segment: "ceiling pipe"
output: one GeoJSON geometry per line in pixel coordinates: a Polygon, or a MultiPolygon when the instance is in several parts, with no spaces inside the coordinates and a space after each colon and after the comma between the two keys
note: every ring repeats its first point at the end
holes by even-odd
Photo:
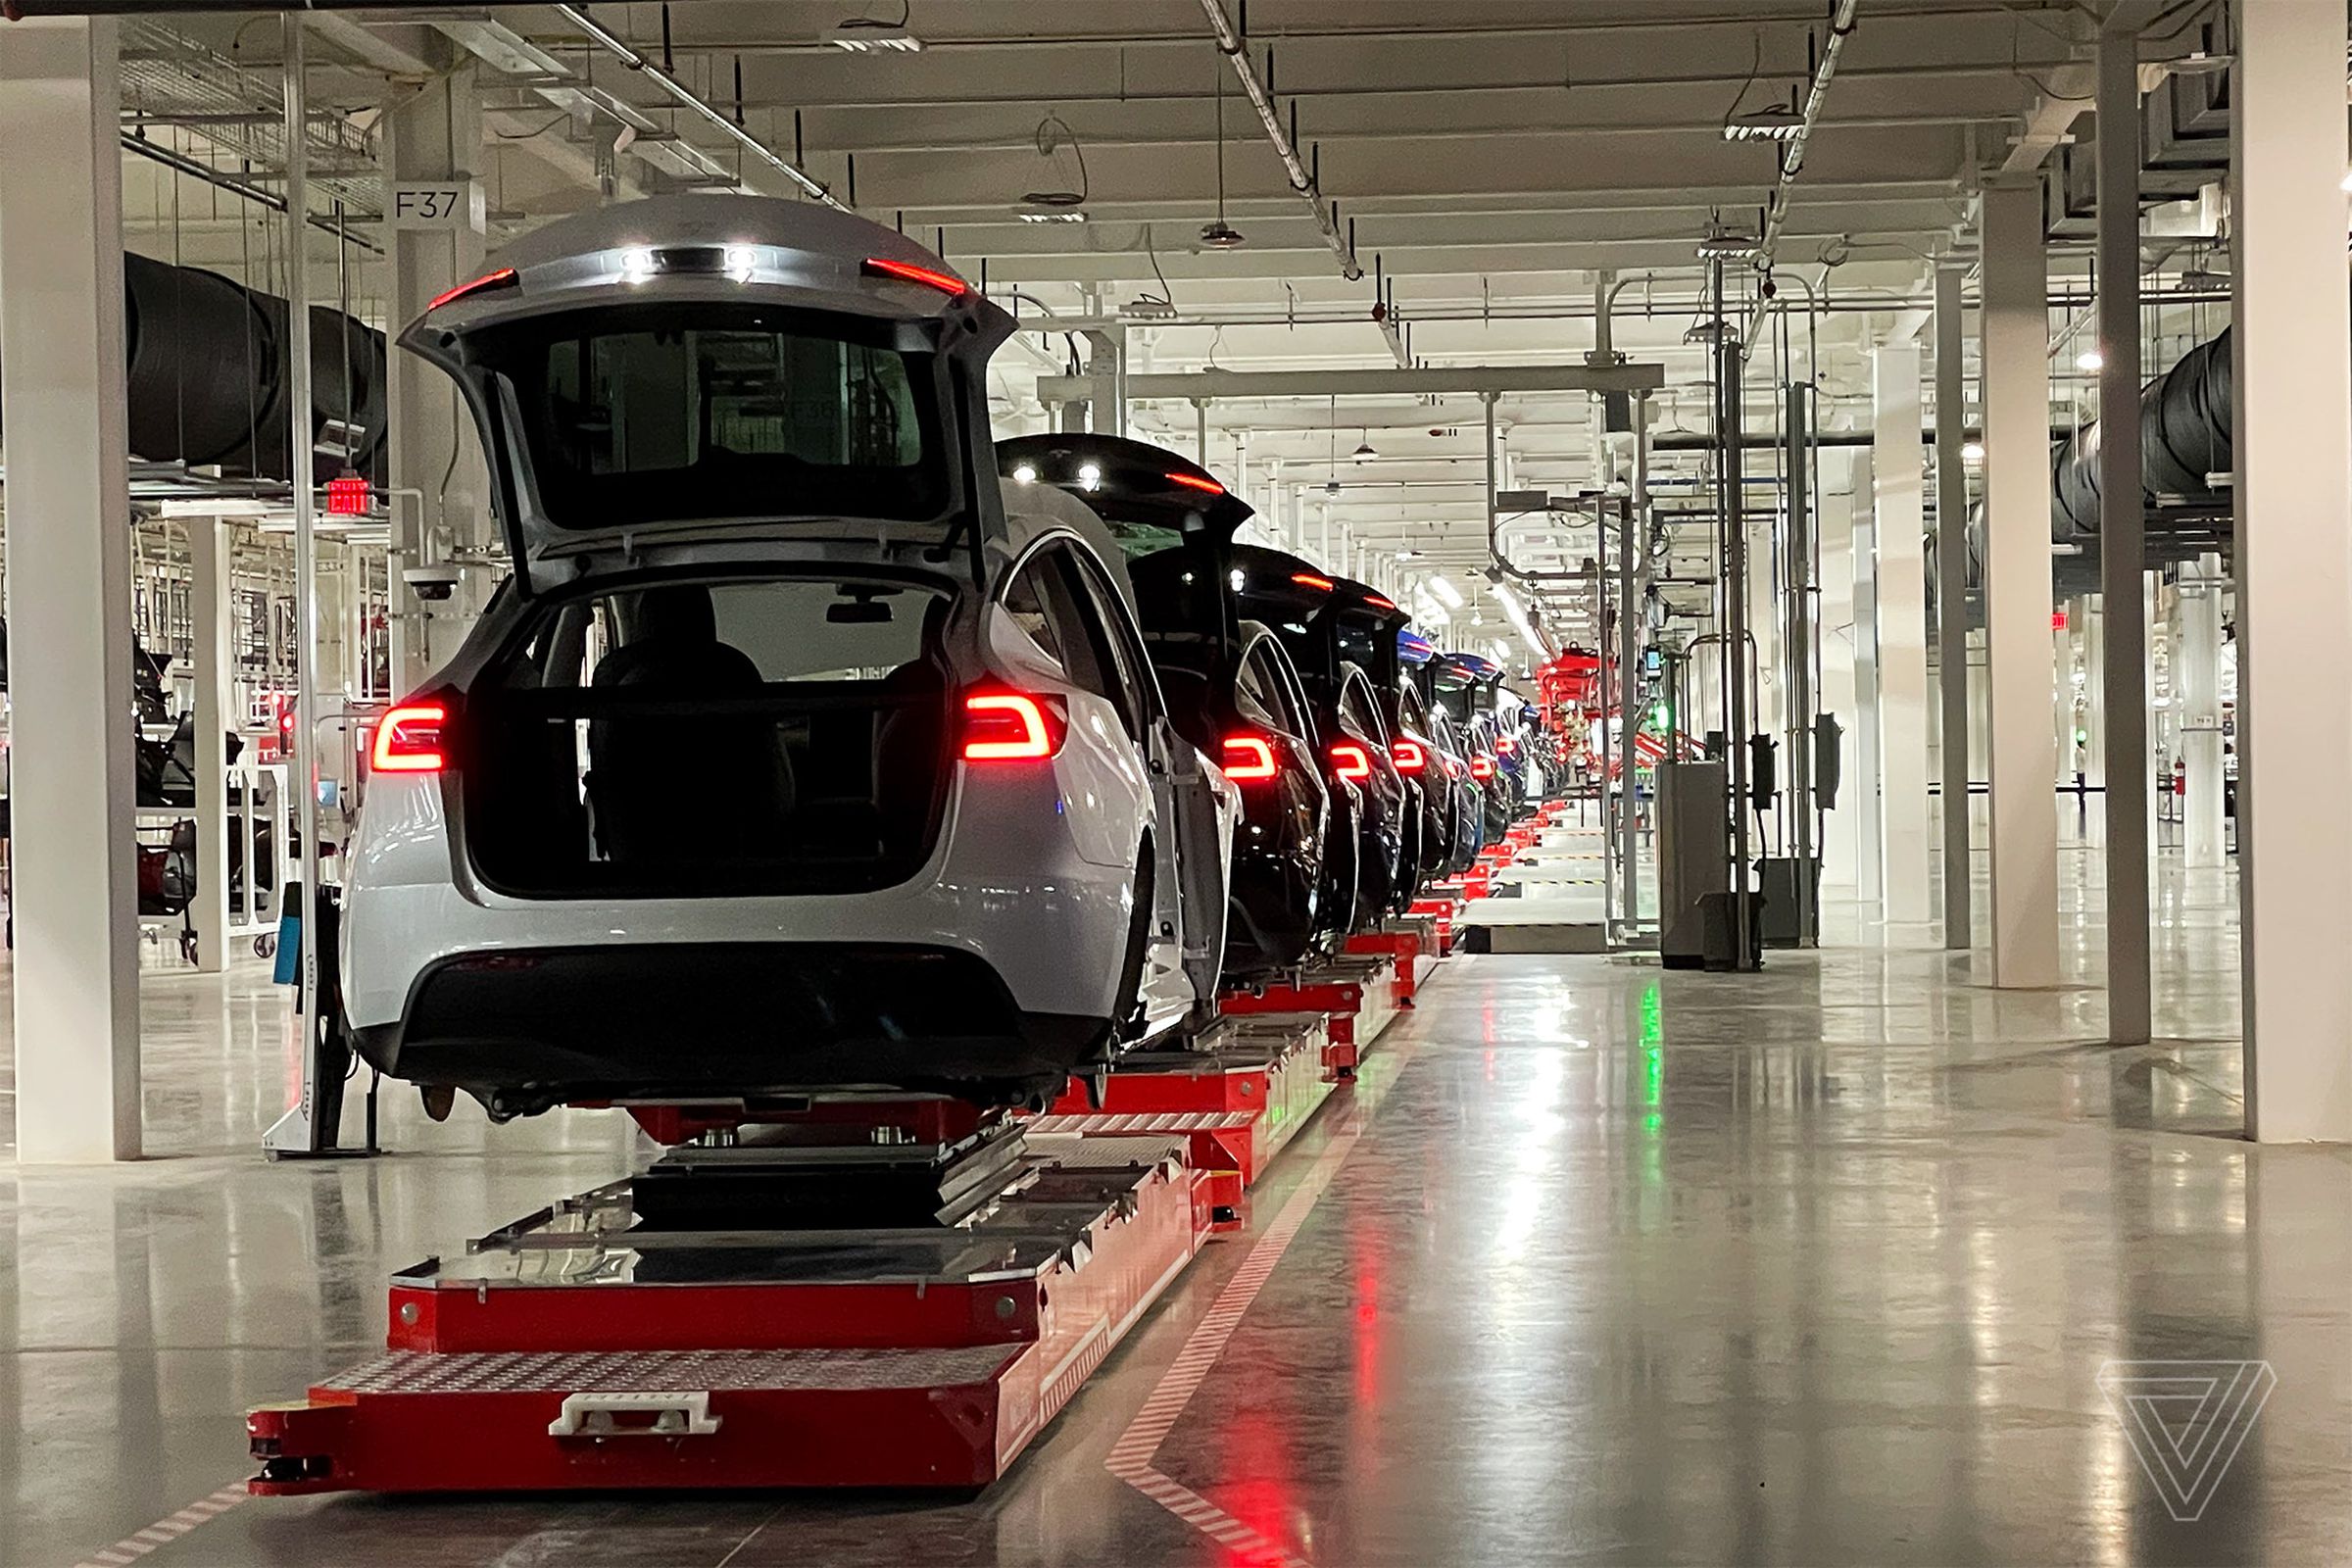
{"type": "Polygon", "coordinates": [[[1351,281],[1362,278],[1363,270],[1347,238],[1341,233],[1332,213],[1284,129],[1271,99],[1246,55],[1244,41],[1223,12],[1221,0],[1200,0],[1220,51],[1228,57],[1236,74],[1286,172],[1290,185],[1308,205],[1323,239],[1339,263],[1342,275],[1351,281]]]}
{"type": "Polygon", "coordinates": [[[772,149],[616,34],[587,15],[581,8],[560,4],[553,8],[566,22],[619,59],[626,68],[635,71],[736,143],[739,147],[785,177],[807,197],[843,212],[851,210],[832,196],[825,186],[772,149]]]}
{"type": "Polygon", "coordinates": [[[1769,201],[1756,263],[1758,270],[1769,271],[1773,264],[1775,248],[1787,219],[1791,190],[1802,169],[1809,139],[1819,122],[1845,39],[1853,32],[1859,0],[1836,0],[1830,23],[1828,40],[1817,65],[1796,133],[1783,146],[1778,179],[1769,201]]]}

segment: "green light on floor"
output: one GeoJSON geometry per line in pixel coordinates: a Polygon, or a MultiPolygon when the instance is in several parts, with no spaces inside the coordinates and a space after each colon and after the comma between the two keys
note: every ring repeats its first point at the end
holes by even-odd
{"type": "Polygon", "coordinates": [[[1661,1102],[1663,1077],[1662,1007],[1659,983],[1652,981],[1643,991],[1642,1001],[1641,1043],[1643,1054],[1643,1087],[1642,1103],[1655,1107],[1661,1102]]]}

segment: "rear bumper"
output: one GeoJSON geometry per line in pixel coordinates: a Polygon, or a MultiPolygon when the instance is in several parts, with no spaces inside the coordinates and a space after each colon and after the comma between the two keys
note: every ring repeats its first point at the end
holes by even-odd
{"type": "Polygon", "coordinates": [[[876,943],[768,942],[651,944],[511,950],[444,957],[419,971],[397,1022],[354,1027],[354,1045],[369,1063],[407,1080],[464,1088],[500,1112],[529,1112],[564,1101],[778,1094],[859,1084],[1008,1099],[1053,1090],[1102,1046],[1108,1019],[1022,1010],[996,970],[974,954],[948,949],[876,943]]]}

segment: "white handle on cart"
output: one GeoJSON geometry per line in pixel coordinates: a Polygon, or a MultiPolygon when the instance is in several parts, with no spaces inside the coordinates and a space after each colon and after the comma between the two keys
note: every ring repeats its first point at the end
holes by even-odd
{"type": "Polygon", "coordinates": [[[708,1392],[649,1392],[574,1393],[565,1396],[559,1416],[547,1429],[552,1438],[656,1437],[668,1438],[713,1434],[720,1429],[720,1418],[710,1414],[708,1392]],[[625,1415],[652,1418],[624,1423],[616,1418],[625,1415]]]}

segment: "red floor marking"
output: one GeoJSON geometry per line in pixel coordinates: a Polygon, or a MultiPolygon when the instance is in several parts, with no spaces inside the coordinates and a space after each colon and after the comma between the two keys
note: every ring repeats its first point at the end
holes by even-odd
{"type": "Polygon", "coordinates": [[[1293,1239],[1357,1143],[1361,1129],[1351,1127],[1334,1138],[1188,1338],[1178,1355],[1110,1452],[1105,1468],[1120,1480],[1249,1561],[1283,1568],[1312,1568],[1312,1564],[1160,1472],[1152,1463],[1160,1446],[1206,1378],[1293,1239]]]}
{"type": "Polygon", "coordinates": [[[122,1568],[246,1500],[249,1494],[242,1481],[223,1488],[202,1499],[84,1559],[76,1568],[122,1568]]]}

